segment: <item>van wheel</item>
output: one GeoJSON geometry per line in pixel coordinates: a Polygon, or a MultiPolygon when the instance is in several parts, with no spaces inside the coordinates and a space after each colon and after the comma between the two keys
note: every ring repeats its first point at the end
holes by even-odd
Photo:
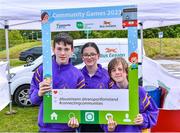
{"type": "Polygon", "coordinates": [[[32,106],[32,104],[30,100],[29,95],[30,85],[24,85],[20,87],[19,87],[15,93],[14,96],[14,100],[17,105],[23,107],[21,106],[27,107],[32,106]]]}

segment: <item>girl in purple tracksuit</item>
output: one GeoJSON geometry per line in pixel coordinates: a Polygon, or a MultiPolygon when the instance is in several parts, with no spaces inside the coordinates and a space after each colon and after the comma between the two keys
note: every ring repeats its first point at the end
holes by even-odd
{"type": "MultiPolygon", "coordinates": [[[[144,87],[139,87],[139,111],[140,111],[136,118],[134,120],[135,125],[117,125],[116,121],[109,117],[108,124],[106,125],[101,126],[103,127],[104,131],[109,132],[107,131],[116,132],[141,132],[146,129],[149,128],[150,128],[156,124],[158,115],[158,108],[152,98],[149,96],[148,95],[143,88],[144,87]]],[[[110,85],[109,83],[110,89],[117,89],[121,88],[128,89],[128,77],[127,79],[128,73],[128,65],[124,58],[115,58],[111,60],[108,65],[108,70],[111,80],[112,78],[112,82],[110,85]]]]}
{"type": "MultiPolygon", "coordinates": [[[[71,37],[66,34],[60,34],[55,37],[53,45],[53,49],[55,56],[53,56],[52,63],[52,71],[53,75],[52,79],[53,85],[53,89],[60,89],[71,88],[69,89],[78,88],[82,88],[85,86],[84,77],[82,73],[76,68],[71,64],[69,59],[73,52],[73,41],[71,37]]],[[[30,97],[32,104],[39,105],[40,105],[38,121],[39,131],[42,132],[67,132],[65,131],[71,132],[75,132],[75,127],[76,129],[79,125],[78,120],[74,117],[69,120],[68,124],[47,123],[43,123],[43,96],[46,92],[51,91],[51,80],[50,83],[47,79],[43,79],[43,69],[42,64],[35,72],[32,79],[30,90],[30,97]]]]}
{"type": "MultiPolygon", "coordinates": [[[[99,63],[98,65],[97,62],[100,56],[100,53],[98,48],[96,44],[92,42],[88,42],[82,47],[81,51],[82,59],[86,65],[81,70],[85,78],[85,88],[90,89],[101,89],[108,88],[109,76],[107,70],[103,68],[102,67],[99,63]]],[[[103,131],[100,126],[101,125],[95,124],[82,124],[80,130],[82,132],[103,132],[103,131]]]]}

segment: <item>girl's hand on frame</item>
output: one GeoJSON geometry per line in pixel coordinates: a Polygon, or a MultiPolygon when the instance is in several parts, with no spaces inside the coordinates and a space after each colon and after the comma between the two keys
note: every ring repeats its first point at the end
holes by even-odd
{"type": "Polygon", "coordinates": [[[140,125],[143,124],[144,120],[144,119],[142,114],[138,114],[136,118],[135,117],[134,122],[136,125],[140,125]]]}
{"type": "Polygon", "coordinates": [[[112,119],[114,118],[110,117],[108,120],[108,131],[113,132],[115,129],[117,125],[117,122],[112,119]]]}
{"type": "Polygon", "coordinates": [[[79,123],[77,119],[74,117],[70,118],[70,119],[68,123],[68,126],[72,128],[76,128],[79,127],[79,123]]]}

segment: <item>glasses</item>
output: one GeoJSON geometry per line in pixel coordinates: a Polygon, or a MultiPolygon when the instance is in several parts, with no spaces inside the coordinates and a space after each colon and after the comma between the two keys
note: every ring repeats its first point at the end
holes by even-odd
{"type": "Polygon", "coordinates": [[[88,57],[92,58],[96,57],[97,54],[96,53],[92,53],[88,54],[87,53],[83,54],[84,59],[85,58],[90,58],[88,57]]]}

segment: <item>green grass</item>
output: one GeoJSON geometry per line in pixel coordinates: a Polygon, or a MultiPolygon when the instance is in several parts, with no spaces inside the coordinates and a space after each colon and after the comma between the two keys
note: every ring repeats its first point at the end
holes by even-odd
{"type": "MultiPolygon", "coordinates": [[[[39,41],[35,41],[37,42],[30,42],[17,45],[16,44],[13,48],[12,46],[9,51],[10,55],[10,59],[17,59],[19,56],[20,52],[21,52],[27,49],[32,48],[32,47],[41,45],[41,42],[39,41]]],[[[0,51],[0,59],[5,59],[6,57],[6,50],[2,50],[4,51],[0,51]]]]}
{"type": "MultiPolygon", "coordinates": [[[[18,59],[10,59],[10,66],[13,66],[14,67],[22,65],[27,64],[25,61],[21,61],[18,59]]],[[[3,60],[6,61],[6,60],[7,59],[3,60]]]]}
{"type": "Polygon", "coordinates": [[[180,38],[162,38],[162,45],[161,54],[160,51],[160,39],[156,38],[157,39],[144,39],[144,45],[145,51],[147,56],[153,58],[180,58],[180,38]]]}
{"type": "Polygon", "coordinates": [[[1,111],[0,112],[0,132],[38,132],[38,127],[37,123],[38,115],[38,107],[27,107],[25,108],[21,107],[13,106],[13,110],[16,110],[17,112],[16,114],[10,115],[5,115],[6,111],[9,111],[9,107],[7,107],[1,111]]]}
{"type": "Polygon", "coordinates": [[[10,59],[10,66],[15,66],[13,67],[23,65],[27,63],[25,61],[21,61],[18,59],[10,59]]]}

